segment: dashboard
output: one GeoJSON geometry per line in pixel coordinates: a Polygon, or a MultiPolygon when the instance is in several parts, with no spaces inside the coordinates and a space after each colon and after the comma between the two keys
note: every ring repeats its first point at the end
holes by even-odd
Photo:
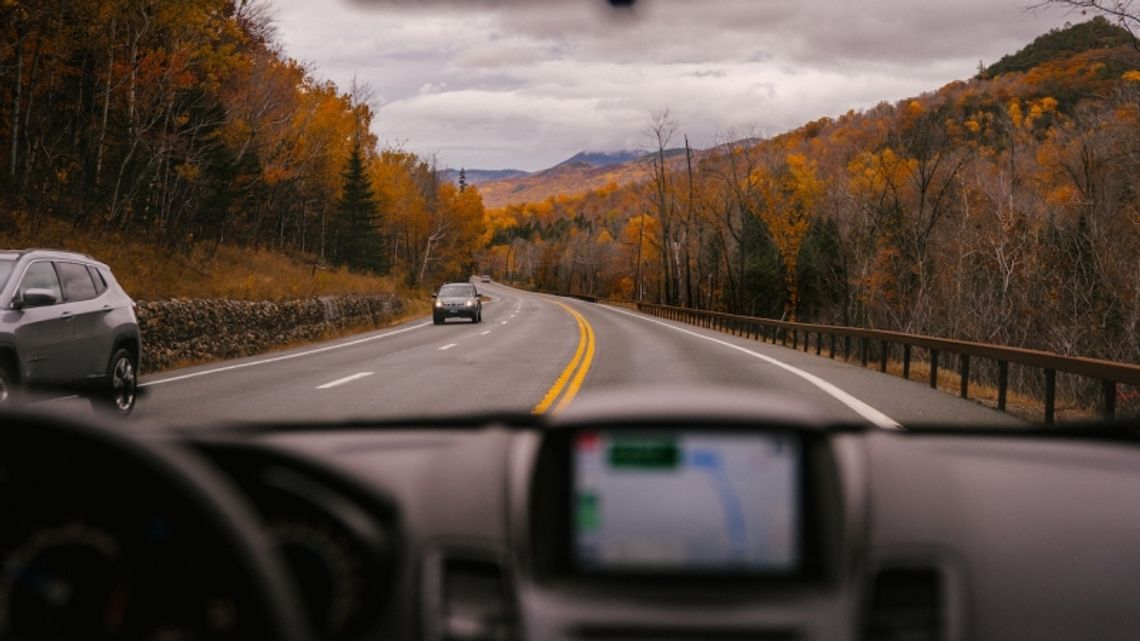
{"type": "Polygon", "coordinates": [[[97,425],[40,414],[8,414],[0,423],[0,639],[277,639],[358,640],[669,639],[1136,639],[1140,633],[1140,449],[1133,426],[1093,426],[1077,431],[931,430],[904,432],[823,423],[793,400],[724,391],[628,390],[579,400],[558,416],[485,416],[328,425],[249,425],[182,431],[97,425]]]}

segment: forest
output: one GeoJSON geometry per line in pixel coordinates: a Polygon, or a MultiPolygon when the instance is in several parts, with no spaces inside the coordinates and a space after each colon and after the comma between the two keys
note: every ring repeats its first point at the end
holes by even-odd
{"type": "Polygon", "coordinates": [[[803,321],[887,329],[1140,363],[1140,54],[1128,32],[1100,17],[1044,35],[1024,50],[968,79],[907,100],[811,122],[793,131],[759,140],[737,136],[707,150],[690,150],[680,125],[665,112],[655,114],[646,125],[652,149],[638,182],[487,211],[489,243],[482,259],[499,275],[545,290],[574,292],[803,321]]]}
{"type": "Polygon", "coordinates": [[[79,233],[127,239],[177,253],[205,246],[210,257],[221,244],[294,253],[312,261],[313,267],[344,266],[366,273],[388,274],[413,287],[469,272],[471,252],[480,244],[484,211],[478,193],[442,180],[432,160],[378,145],[368,87],[340,88],[286,55],[276,42],[266,3],[251,0],[0,0],[0,231],[18,226],[34,230],[48,218],[65,221],[79,233]]]}

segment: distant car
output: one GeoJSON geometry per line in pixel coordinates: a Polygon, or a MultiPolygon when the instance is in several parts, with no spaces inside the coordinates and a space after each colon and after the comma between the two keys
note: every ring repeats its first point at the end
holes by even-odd
{"type": "Polygon", "coordinates": [[[490,283],[492,280],[490,276],[485,274],[480,277],[481,282],[486,283],[490,283]]]}
{"type": "Polygon", "coordinates": [[[0,251],[0,407],[11,407],[19,403],[25,390],[65,390],[89,397],[94,408],[126,416],[135,408],[141,347],[140,334],[132,300],[120,287],[108,266],[83,254],[46,250],[0,251]]]}
{"type": "Polygon", "coordinates": [[[447,318],[458,317],[470,318],[475,324],[481,322],[481,311],[482,307],[479,294],[474,286],[469,283],[457,282],[443,285],[435,295],[435,302],[433,308],[433,324],[442,324],[447,318]]]}

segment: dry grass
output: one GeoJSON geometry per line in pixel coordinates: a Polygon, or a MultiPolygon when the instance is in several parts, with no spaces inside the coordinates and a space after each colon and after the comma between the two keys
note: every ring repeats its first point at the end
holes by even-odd
{"type": "Polygon", "coordinates": [[[419,292],[404,291],[391,279],[353,273],[343,268],[314,267],[314,256],[300,254],[288,255],[271,251],[222,245],[211,255],[214,243],[199,243],[186,252],[171,252],[127,236],[109,233],[99,234],[74,229],[66,223],[45,217],[36,222],[36,231],[25,216],[15,215],[15,231],[0,232],[0,248],[48,247],[83,252],[108,264],[126,291],[136,300],[158,300],[172,298],[224,298],[246,300],[282,300],[327,295],[400,293],[411,299],[422,297],[419,292]]]}

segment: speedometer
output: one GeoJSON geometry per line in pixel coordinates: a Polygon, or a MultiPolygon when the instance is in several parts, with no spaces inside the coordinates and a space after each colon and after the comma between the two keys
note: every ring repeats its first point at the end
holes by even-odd
{"type": "Polygon", "coordinates": [[[72,523],[63,526],[37,530],[22,544],[7,555],[7,560],[0,569],[0,638],[73,638],[97,632],[97,636],[111,637],[121,632],[129,599],[129,586],[119,544],[109,532],[80,523],[72,523]]]}

